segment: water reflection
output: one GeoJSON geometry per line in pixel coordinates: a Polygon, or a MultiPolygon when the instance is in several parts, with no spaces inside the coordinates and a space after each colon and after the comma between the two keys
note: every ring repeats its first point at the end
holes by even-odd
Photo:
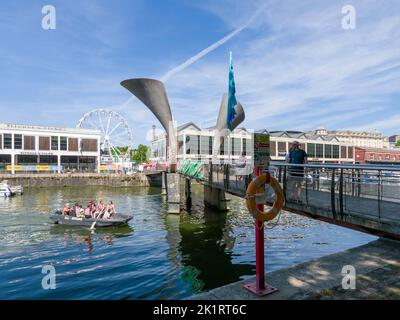
{"type": "Polygon", "coordinates": [[[57,225],[53,225],[50,229],[49,234],[57,237],[58,238],[63,237],[63,243],[65,248],[71,245],[84,245],[88,251],[93,251],[93,237],[98,242],[103,242],[108,245],[112,245],[114,239],[130,236],[133,232],[133,228],[128,225],[121,226],[113,228],[90,230],[89,229],[77,226],[73,227],[69,226],[57,225]]]}
{"type": "Polygon", "coordinates": [[[182,278],[190,283],[194,291],[208,290],[225,284],[239,280],[244,275],[248,275],[253,272],[254,266],[249,264],[241,264],[233,263],[233,248],[235,243],[235,239],[231,234],[227,225],[227,215],[224,213],[218,213],[205,209],[203,216],[195,215],[182,215],[179,227],[179,232],[181,237],[181,241],[179,245],[182,258],[183,270],[182,278]]]}

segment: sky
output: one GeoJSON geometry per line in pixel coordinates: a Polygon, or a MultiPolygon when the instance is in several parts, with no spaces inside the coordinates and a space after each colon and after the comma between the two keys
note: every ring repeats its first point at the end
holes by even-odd
{"type": "Polygon", "coordinates": [[[132,129],[134,145],[149,142],[152,124],[162,130],[154,116],[144,105],[119,84],[123,79],[147,77],[164,80],[174,119],[178,125],[191,121],[202,127],[215,125],[221,98],[228,88],[229,51],[232,51],[236,85],[236,97],[244,107],[246,118],[242,126],[252,129],[283,130],[311,130],[321,126],[330,129],[378,130],[387,135],[400,134],[400,2],[396,0],[375,1],[369,0],[302,0],[205,0],[199,1],[177,0],[128,0],[108,1],[70,0],[22,1],[0,0],[0,122],[75,127],[81,117],[89,111],[101,108],[111,109],[122,115],[132,129]],[[51,4],[56,10],[56,29],[47,31],[42,28],[42,7],[51,4]],[[342,24],[344,5],[351,5],[355,8],[356,22],[355,29],[343,29],[342,24]]]}

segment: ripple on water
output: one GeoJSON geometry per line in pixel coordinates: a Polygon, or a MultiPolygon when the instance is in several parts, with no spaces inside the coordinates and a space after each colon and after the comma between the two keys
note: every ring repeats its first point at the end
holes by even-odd
{"type": "MultiPolygon", "coordinates": [[[[229,203],[234,210],[225,214],[204,210],[201,200],[201,188],[193,186],[193,210],[192,214],[167,215],[165,199],[159,194],[159,189],[145,188],[53,188],[27,189],[24,196],[0,201],[0,242],[2,246],[0,253],[0,299],[178,299],[241,279],[246,279],[254,273],[254,221],[247,212],[243,200],[234,197],[229,203]],[[97,230],[93,233],[83,228],[72,228],[50,225],[47,214],[67,202],[73,202],[82,199],[101,199],[113,199],[119,211],[134,214],[134,219],[130,221],[129,226],[107,230],[97,230]],[[43,290],[41,286],[42,277],[41,268],[47,264],[53,265],[56,270],[57,290],[43,290]]],[[[265,231],[267,271],[275,270],[359,245],[375,239],[369,236],[288,213],[283,213],[275,227],[265,231]]],[[[268,227],[275,226],[271,222],[268,227]]]]}

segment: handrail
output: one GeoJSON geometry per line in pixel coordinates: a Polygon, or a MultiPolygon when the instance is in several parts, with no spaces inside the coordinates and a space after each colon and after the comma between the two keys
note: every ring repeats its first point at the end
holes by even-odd
{"type": "Polygon", "coordinates": [[[394,166],[381,166],[375,165],[353,164],[295,164],[280,162],[276,162],[278,163],[271,163],[270,166],[272,167],[276,166],[289,167],[293,167],[316,168],[330,168],[335,169],[337,168],[342,169],[353,169],[368,170],[395,171],[400,171],[400,166],[392,165],[394,166]]]}

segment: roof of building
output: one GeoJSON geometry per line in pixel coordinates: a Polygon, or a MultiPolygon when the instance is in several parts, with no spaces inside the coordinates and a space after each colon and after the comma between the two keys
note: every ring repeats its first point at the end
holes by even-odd
{"type": "Polygon", "coordinates": [[[31,131],[53,132],[68,133],[87,134],[100,135],[101,131],[96,129],[78,128],[77,127],[73,128],[58,127],[48,126],[32,125],[16,124],[4,123],[0,123],[0,129],[12,130],[31,131]]]}

